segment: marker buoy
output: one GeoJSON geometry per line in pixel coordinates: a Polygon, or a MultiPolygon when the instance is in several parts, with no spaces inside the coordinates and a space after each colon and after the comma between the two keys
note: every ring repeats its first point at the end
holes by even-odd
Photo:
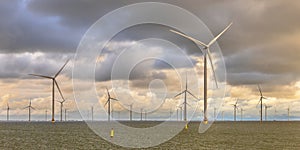
{"type": "Polygon", "coordinates": [[[110,133],[110,137],[113,138],[114,136],[114,129],[112,128],[110,133]]]}

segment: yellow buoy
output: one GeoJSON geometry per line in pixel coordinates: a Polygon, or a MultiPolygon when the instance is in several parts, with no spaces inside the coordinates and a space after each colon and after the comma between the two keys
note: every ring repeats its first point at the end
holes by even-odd
{"type": "Polygon", "coordinates": [[[113,138],[114,136],[114,129],[112,128],[110,133],[110,137],[113,138]]]}
{"type": "Polygon", "coordinates": [[[185,129],[188,129],[188,124],[186,124],[185,127],[185,129]]]}

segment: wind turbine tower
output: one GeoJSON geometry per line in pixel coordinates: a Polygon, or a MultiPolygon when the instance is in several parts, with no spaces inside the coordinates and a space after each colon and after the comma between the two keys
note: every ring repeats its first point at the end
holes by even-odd
{"type": "Polygon", "coordinates": [[[108,98],[104,106],[106,106],[108,103],[108,121],[110,121],[111,113],[111,100],[119,101],[116,99],[111,97],[111,96],[107,88],[106,87],[108,98]]]}
{"type": "Polygon", "coordinates": [[[238,102],[238,98],[235,103],[236,104],[232,104],[234,108],[234,121],[236,121],[236,112],[238,108],[237,104],[238,102]]]}
{"type": "Polygon", "coordinates": [[[184,37],[203,47],[203,51],[202,51],[204,59],[204,123],[206,123],[208,122],[207,113],[207,78],[207,55],[208,55],[212,69],[216,85],[217,89],[218,87],[217,81],[216,77],[213,64],[212,59],[210,52],[210,46],[214,44],[221,35],[225,33],[225,31],[227,31],[232,24],[231,22],[225,29],[214,38],[207,44],[204,43],[199,40],[193,38],[189,36],[174,30],[169,30],[172,32],[179,35],[184,37]]]}
{"type": "Polygon", "coordinates": [[[61,100],[63,101],[56,101],[60,103],[60,122],[62,122],[63,118],[62,120],[63,116],[62,118],[63,112],[63,104],[65,101],[65,99],[61,100]]]}
{"type": "Polygon", "coordinates": [[[10,108],[8,102],[7,104],[7,121],[9,121],[9,114],[10,108]]]}
{"type": "Polygon", "coordinates": [[[265,121],[267,121],[267,109],[273,107],[271,106],[267,106],[265,103],[265,121]]]}
{"type": "Polygon", "coordinates": [[[29,104],[27,107],[23,107],[25,108],[23,109],[28,108],[28,120],[30,123],[31,119],[31,109],[35,109],[35,108],[31,106],[31,98],[29,104]]]}
{"type": "Polygon", "coordinates": [[[68,62],[69,60],[66,61],[66,62],[61,68],[53,77],[51,76],[40,75],[34,74],[28,74],[30,75],[39,77],[49,79],[53,80],[52,81],[52,123],[56,122],[55,121],[54,116],[55,116],[54,112],[55,114],[55,103],[54,105],[55,99],[55,89],[54,91],[55,84],[62,98],[64,99],[62,93],[56,80],[56,78],[61,72],[64,68],[68,62]]]}
{"type": "Polygon", "coordinates": [[[178,94],[174,96],[174,98],[182,94],[184,94],[184,100],[183,104],[184,108],[184,121],[187,121],[187,104],[188,106],[187,99],[187,93],[188,93],[196,99],[198,100],[198,98],[191,93],[188,89],[187,76],[186,77],[186,83],[185,90],[178,94]]]}
{"type": "Polygon", "coordinates": [[[260,87],[260,85],[258,85],[258,89],[260,93],[260,99],[258,105],[260,102],[260,122],[262,122],[262,118],[263,108],[263,101],[261,100],[265,99],[267,99],[263,96],[262,91],[260,87]]]}

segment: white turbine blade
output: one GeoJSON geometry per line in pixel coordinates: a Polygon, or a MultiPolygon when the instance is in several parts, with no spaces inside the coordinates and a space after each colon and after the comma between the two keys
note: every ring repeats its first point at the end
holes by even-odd
{"type": "Polygon", "coordinates": [[[258,103],[256,106],[257,107],[261,101],[260,99],[258,103]]]}
{"type": "Polygon", "coordinates": [[[235,105],[237,105],[238,101],[238,100],[237,98],[235,105]]]}
{"type": "Polygon", "coordinates": [[[172,32],[179,35],[184,37],[196,43],[197,44],[201,45],[205,47],[208,47],[206,44],[198,40],[184,34],[174,30],[169,30],[172,32]]]}
{"type": "Polygon", "coordinates": [[[111,99],[108,99],[105,104],[104,107],[105,107],[110,100],[111,99]]]}
{"type": "Polygon", "coordinates": [[[182,92],[174,96],[174,98],[184,93],[185,91],[182,92]]]}
{"type": "Polygon", "coordinates": [[[190,104],[186,103],[188,106],[192,107],[190,104]]]}
{"type": "Polygon", "coordinates": [[[257,85],[258,87],[258,89],[260,93],[261,97],[263,97],[261,89],[259,84],[257,85]]]}
{"type": "Polygon", "coordinates": [[[216,88],[218,88],[217,78],[216,77],[214,66],[212,60],[212,59],[209,48],[207,50],[207,55],[208,53],[210,63],[212,70],[214,78],[215,84],[216,84],[216,88]]]}
{"type": "Polygon", "coordinates": [[[107,88],[106,86],[106,88],[108,97],[110,98],[110,94],[107,88]]]}
{"type": "Polygon", "coordinates": [[[109,98],[116,101],[120,101],[118,99],[114,98],[109,98]]]}
{"type": "Polygon", "coordinates": [[[31,109],[36,110],[35,108],[31,106],[31,109]]]}
{"type": "Polygon", "coordinates": [[[187,89],[187,92],[197,100],[200,100],[198,98],[189,91],[187,89]]]}
{"type": "Polygon", "coordinates": [[[210,47],[213,43],[217,41],[217,40],[222,34],[226,32],[233,23],[231,22],[222,32],[217,35],[214,39],[209,42],[208,47],[210,47]]]}
{"type": "Polygon", "coordinates": [[[62,99],[63,99],[63,102],[65,100],[61,91],[58,84],[55,79],[54,80],[56,87],[57,87],[62,99]]]}
{"type": "Polygon", "coordinates": [[[53,79],[52,77],[48,76],[41,75],[35,74],[28,74],[28,75],[40,77],[44,78],[53,79]]]}
{"type": "Polygon", "coordinates": [[[57,77],[67,64],[69,62],[69,58],[66,62],[56,74],[54,77],[55,79],[57,77]]]}

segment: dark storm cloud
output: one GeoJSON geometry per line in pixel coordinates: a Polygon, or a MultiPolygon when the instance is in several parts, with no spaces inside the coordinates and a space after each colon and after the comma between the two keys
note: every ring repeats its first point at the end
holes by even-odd
{"type": "MultiPolygon", "coordinates": [[[[262,83],[279,84],[290,84],[299,79],[299,71],[298,67],[300,55],[298,52],[300,46],[297,40],[292,40],[300,38],[299,28],[300,24],[299,15],[300,1],[287,1],[277,0],[269,1],[265,0],[259,1],[254,0],[250,1],[239,0],[225,1],[198,0],[180,1],[167,0],[162,2],[174,4],[190,11],[199,17],[211,30],[214,35],[218,34],[229,22],[234,21],[233,25],[218,41],[224,55],[228,74],[228,83],[233,85],[262,83]]],[[[52,0],[42,1],[38,0],[24,1],[13,1],[5,0],[0,2],[0,16],[5,20],[0,22],[0,49],[1,53],[16,53],[41,51],[47,53],[52,52],[74,53],[77,45],[85,31],[98,19],[106,13],[121,6],[141,1],[134,0],[126,1],[115,1],[111,0],[97,1],[67,0],[62,1],[58,0],[52,0]]],[[[130,28],[124,31],[116,40],[121,41],[125,39],[130,40],[137,40],[151,37],[167,39],[174,43],[177,43],[179,47],[186,50],[188,54],[202,56],[194,43],[167,32],[167,27],[159,26],[144,25],[130,28]]],[[[9,76],[8,72],[13,72],[9,75],[16,77],[13,71],[7,71],[13,64],[6,63],[1,76],[9,76]]],[[[28,64],[25,60],[19,60],[24,62],[17,63],[21,66],[28,64]]],[[[23,67],[17,67],[15,71],[18,74],[18,68],[22,70],[23,67]]]]}

